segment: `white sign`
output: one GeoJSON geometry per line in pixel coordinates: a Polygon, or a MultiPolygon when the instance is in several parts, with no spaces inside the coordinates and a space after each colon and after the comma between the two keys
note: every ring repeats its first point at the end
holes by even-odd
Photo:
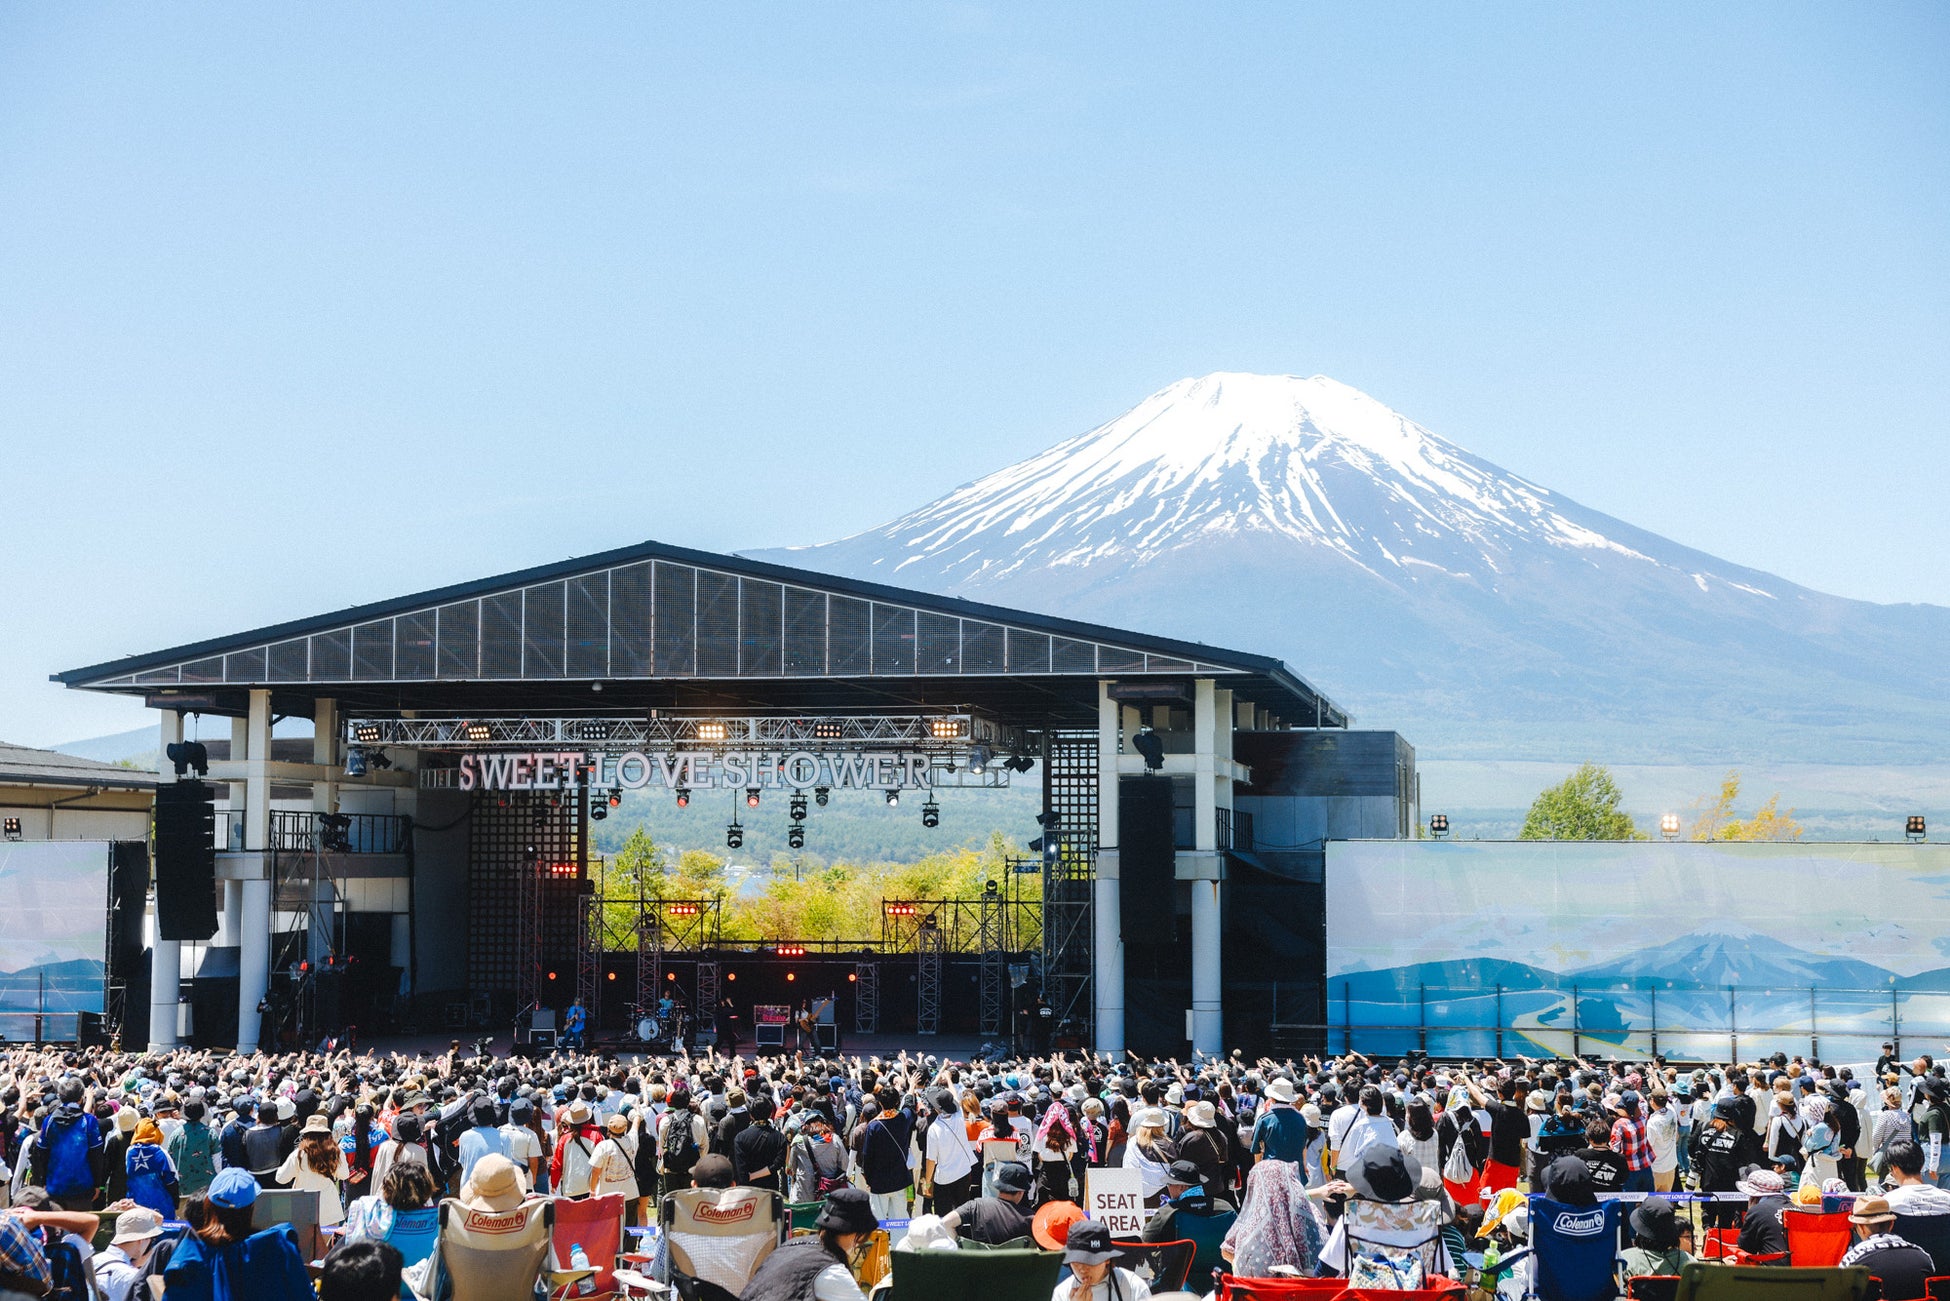
{"type": "Polygon", "coordinates": [[[819,787],[866,790],[928,789],[931,785],[932,755],[908,751],[837,752],[731,751],[696,750],[643,752],[634,750],[616,754],[579,751],[499,752],[462,754],[459,762],[457,787],[462,790],[558,790],[578,787],[640,789],[651,786],[698,790],[755,788],[802,790],[819,787]]]}
{"type": "Polygon", "coordinates": [[[1135,1168],[1113,1167],[1091,1167],[1086,1170],[1084,1208],[1088,1217],[1107,1226],[1114,1238],[1135,1238],[1141,1235],[1148,1217],[1144,1204],[1141,1174],[1135,1168]]]}

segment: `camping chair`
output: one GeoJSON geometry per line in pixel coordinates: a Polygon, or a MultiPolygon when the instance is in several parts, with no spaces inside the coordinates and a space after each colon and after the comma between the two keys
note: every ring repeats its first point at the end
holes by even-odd
{"type": "Polygon", "coordinates": [[[1557,1301],[1610,1301],[1616,1294],[1614,1263],[1619,1239],[1620,1203],[1612,1201],[1589,1207],[1575,1206],[1532,1195],[1530,1199],[1530,1245],[1536,1294],[1557,1301]]]}
{"type": "Polygon", "coordinates": [[[1354,1257],[1366,1253],[1400,1260],[1412,1255],[1419,1258],[1425,1279],[1448,1274],[1452,1268],[1440,1231],[1449,1218],[1445,1202],[1430,1200],[1384,1202],[1352,1197],[1348,1198],[1338,1230],[1344,1234],[1343,1243],[1337,1251],[1330,1242],[1323,1260],[1344,1278],[1352,1277],[1354,1257]]]}
{"type": "Polygon", "coordinates": [[[441,1201],[439,1209],[440,1232],[430,1261],[426,1289],[418,1294],[432,1301],[531,1301],[546,1262],[554,1202],[547,1198],[531,1198],[509,1213],[472,1210],[454,1198],[441,1201]]]}
{"type": "Polygon", "coordinates": [[[1337,1295],[1343,1301],[1461,1301],[1464,1293],[1464,1284],[1455,1279],[1436,1277],[1428,1280],[1425,1287],[1418,1289],[1346,1288],[1337,1295]]]}
{"type": "Polygon", "coordinates": [[[1950,1215],[1909,1215],[1898,1213],[1895,1220],[1894,1232],[1930,1253],[1938,1274],[1950,1275],[1950,1215]]]}
{"type": "Polygon", "coordinates": [[[1209,1291],[1212,1274],[1226,1265],[1220,1252],[1223,1241],[1237,1219],[1236,1210],[1204,1215],[1189,1214],[1182,1209],[1174,1216],[1174,1228],[1185,1239],[1195,1243],[1196,1249],[1189,1276],[1194,1291],[1209,1291]]]}
{"type": "Polygon", "coordinates": [[[1627,1280],[1625,1295],[1629,1301],[1675,1301],[1680,1281],[1680,1275],[1640,1275],[1627,1280]]]}
{"type": "Polygon", "coordinates": [[[786,1203],[784,1208],[789,1220],[789,1233],[793,1235],[811,1231],[814,1226],[814,1221],[824,1204],[822,1200],[800,1203],[786,1203]]]}
{"type": "Polygon", "coordinates": [[[1115,1241],[1111,1244],[1118,1254],[1114,1264],[1130,1270],[1146,1281],[1148,1288],[1154,1294],[1184,1290],[1197,1252],[1197,1244],[1189,1239],[1154,1243],[1115,1241]]]}
{"type": "Polygon", "coordinates": [[[1339,1278],[1240,1277],[1224,1274],[1220,1279],[1218,1288],[1220,1301],[1329,1301],[1346,1290],[1346,1280],[1339,1278]]]}
{"type": "Polygon", "coordinates": [[[1711,1264],[1692,1262],[1683,1267],[1676,1301],[1863,1301],[1870,1283],[1870,1272],[1864,1267],[1838,1268],[1785,1268],[1711,1264]]]}
{"type": "Polygon", "coordinates": [[[1950,1301],[1950,1274],[1941,1276],[1934,1276],[1926,1280],[1926,1301],[1950,1301]]]}
{"type": "MultiPolygon", "coordinates": [[[[577,1274],[571,1263],[573,1246],[580,1243],[594,1270],[595,1292],[586,1295],[597,1301],[616,1295],[615,1267],[620,1253],[625,1202],[624,1194],[615,1193],[601,1197],[582,1199],[557,1199],[555,1206],[554,1221],[550,1237],[552,1271],[561,1274],[577,1274]]],[[[564,1291],[575,1286],[572,1281],[564,1291]]]]}
{"type": "Polygon", "coordinates": [[[1788,1209],[1781,1217],[1787,1235],[1790,1263],[1796,1268],[1837,1266],[1851,1245],[1853,1234],[1848,1214],[1843,1212],[1825,1213],[1788,1209]]]}
{"type": "Polygon", "coordinates": [[[1063,1268],[1061,1252],[1036,1250],[963,1253],[956,1251],[907,1251],[892,1253],[892,1275],[886,1301],[1048,1301],[1059,1280],[1063,1268]]]}
{"type": "Polygon", "coordinates": [[[786,1221],[782,1196],[775,1191],[746,1187],[723,1189],[682,1189],[666,1194],[659,1204],[660,1226],[668,1257],[669,1281],[686,1301],[725,1301],[740,1294],[761,1262],[786,1238],[786,1221]]]}
{"type": "Polygon", "coordinates": [[[1732,1260],[1737,1252],[1737,1242],[1740,1229],[1736,1226],[1706,1229],[1698,1256],[1701,1260],[1732,1260]]]}

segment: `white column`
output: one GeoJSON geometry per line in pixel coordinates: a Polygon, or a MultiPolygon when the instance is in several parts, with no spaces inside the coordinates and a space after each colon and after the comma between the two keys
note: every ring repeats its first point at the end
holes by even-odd
{"type": "MultiPolygon", "coordinates": [[[[338,743],[340,723],[337,702],[330,698],[320,698],[315,701],[312,763],[336,770],[339,764],[338,743]]],[[[329,813],[337,812],[338,786],[336,779],[313,783],[313,807],[316,812],[329,813]]]]}
{"type": "Polygon", "coordinates": [[[1229,770],[1221,772],[1218,732],[1231,721],[1219,716],[1220,701],[1212,679],[1195,680],[1193,720],[1196,816],[1195,844],[1200,865],[1210,863],[1211,871],[1197,871],[1192,882],[1192,1045],[1198,1052],[1220,1055],[1224,1052],[1222,1006],[1222,868],[1217,840],[1217,817],[1221,781],[1226,783],[1226,803],[1229,807],[1229,770]]]}
{"type": "Polygon", "coordinates": [[[257,1007],[268,991],[272,923],[271,886],[267,873],[269,832],[270,691],[255,689],[250,692],[246,737],[244,849],[257,855],[256,877],[240,881],[241,938],[237,1049],[241,1053],[258,1049],[262,1021],[257,1007]]]}
{"type": "Polygon", "coordinates": [[[1121,885],[1116,836],[1118,821],[1118,755],[1122,713],[1120,705],[1109,697],[1109,681],[1100,682],[1098,826],[1095,830],[1098,847],[1094,893],[1094,979],[1097,1052],[1121,1059],[1125,1049],[1124,1016],[1124,956],[1121,929],[1121,885]]]}
{"type": "MultiPolygon", "coordinates": [[[[147,923],[152,939],[149,1051],[166,1051],[178,1046],[178,1011],[181,977],[181,947],[178,941],[161,939],[155,917],[151,915],[147,923]]],[[[180,713],[166,709],[159,712],[158,780],[167,782],[175,780],[173,763],[167,758],[167,747],[183,739],[183,720],[180,713]]]]}
{"type": "Polygon", "coordinates": [[[239,881],[221,879],[218,883],[221,895],[221,908],[219,934],[214,943],[222,947],[235,947],[239,945],[242,932],[242,894],[239,881]]]}

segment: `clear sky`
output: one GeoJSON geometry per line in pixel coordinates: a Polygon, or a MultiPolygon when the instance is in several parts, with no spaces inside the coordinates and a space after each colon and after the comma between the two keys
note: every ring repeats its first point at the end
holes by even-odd
{"type": "Polygon", "coordinates": [[[0,738],[45,744],[146,723],[144,710],[47,686],[47,672],[651,537],[713,550],[823,540],[865,527],[1108,418],[1176,378],[1221,369],[1325,373],[1364,389],[1467,448],[1596,508],[1736,561],[1862,599],[1950,601],[1950,8],[1943,5],[1282,5],[57,5],[0,7],[0,738]]]}

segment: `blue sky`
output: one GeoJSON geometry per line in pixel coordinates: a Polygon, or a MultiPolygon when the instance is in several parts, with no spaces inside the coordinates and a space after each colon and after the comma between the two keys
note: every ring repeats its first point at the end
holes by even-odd
{"type": "Polygon", "coordinates": [[[1950,10],[1940,5],[1498,6],[107,6],[76,3],[0,9],[0,562],[11,606],[0,636],[0,738],[43,744],[144,723],[143,712],[46,686],[49,671],[649,537],[716,549],[822,540],[864,527],[1115,415],[1172,379],[1218,369],[1322,372],[1356,385],[1502,466],[1636,524],[1818,588],[1869,599],[1950,601],[1950,516],[1937,503],[1950,461],[1950,10]]]}

